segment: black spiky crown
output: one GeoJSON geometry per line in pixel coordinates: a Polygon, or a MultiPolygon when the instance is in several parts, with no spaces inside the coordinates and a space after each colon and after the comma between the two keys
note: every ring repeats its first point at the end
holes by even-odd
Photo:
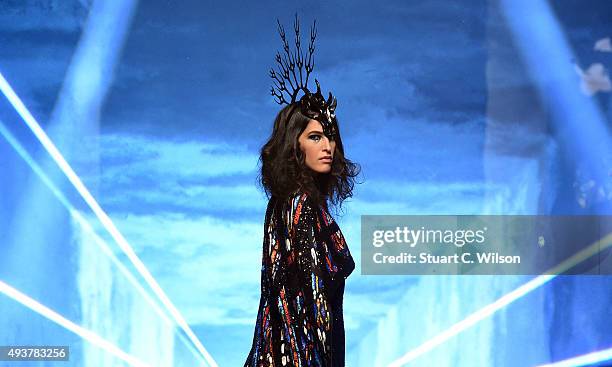
{"type": "Polygon", "coordinates": [[[316,19],[311,29],[307,57],[302,52],[301,46],[299,21],[296,13],[294,26],[295,36],[295,50],[291,53],[283,27],[277,19],[278,29],[283,45],[284,54],[276,53],[277,70],[270,68],[270,75],[273,81],[271,89],[271,94],[279,105],[288,104],[294,104],[300,91],[304,93],[298,102],[302,113],[306,116],[321,122],[325,135],[334,138],[338,131],[335,113],[337,102],[330,91],[327,101],[322,95],[319,82],[315,79],[317,90],[314,94],[308,88],[308,80],[314,66],[314,43],[316,36],[316,19]]]}

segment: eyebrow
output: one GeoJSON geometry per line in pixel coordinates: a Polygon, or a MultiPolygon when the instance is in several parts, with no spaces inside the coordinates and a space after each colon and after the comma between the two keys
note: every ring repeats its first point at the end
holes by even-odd
{"type": "Polygon", "coordinates": [[[317,133],[323,135],[323,132],[319,130],[312,130],[308,132],[308,134],[317,133]]]}

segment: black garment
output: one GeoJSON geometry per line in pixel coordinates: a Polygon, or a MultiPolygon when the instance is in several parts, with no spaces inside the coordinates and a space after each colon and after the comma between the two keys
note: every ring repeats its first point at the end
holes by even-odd
{"type": "Polygon", "coordinates": [[[289,200],[283,201],[272,198],[268,204],[265,220],[261,275],[261,296],[252,347],[244,367],[279,366],[301,366],[344,367],[345,340],[342,308],[345,280],[354,269],[355,265],[339,227],[326,210],[315,203],[307,194],[301,193],[289,200]]]}
{"type": "Polygon", "coordinates": [[[332,313],[333,317],[332,332],[333,335],[332,340],[332,366],[345,366],[345,334],[343,316],[343,296],[345,283],[343,278],[340,285],[332,298],[332,313]]]}

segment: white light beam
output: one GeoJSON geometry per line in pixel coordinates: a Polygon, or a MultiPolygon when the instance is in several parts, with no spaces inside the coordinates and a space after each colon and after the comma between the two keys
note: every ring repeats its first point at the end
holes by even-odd
{"type": "Polygon", "coordinates": [[[604,350],[594,352],[578,356],[568,359],[549,364],[541,365],[536,367],[574,367],[590,365],[612,359],[612,347],[604,350]]]}
{"type": "Polygon", "coordinates": [[[0,72],[0,89],[47,151],[88,205],[102,224],[126,255],[167,309],[178,324],[205,359],[213,367],[219,367],[202,344],[183,317],[133,250],[127,241],[114,224],[111,219],[101,207],[59,151],[39,124],[26,107],[0,72]]]}
{"type": "Polygon", "coordinates": [[[127,353],[112,343],[93,332],[78,325],[51,309],[40,303],[0,280],[0,292],[3,293],[28,308],[74,333],[96,346],[108,352],[132,366],[141,367],[149,367],[151,366],[133,356],[127,353]]]}
{"type": "MultiPolygon", "coordinates": [[[[72,206],[68,200],[43,171],[42,169],[16,139],[0,121],[0,135],[2,135],[18,154],[49,189],[70,214],[84,230],[94,238],[95,242],[100,248],[112,261],[118,268],[121,272],[162,319],[168,325],[174,326],[175,324],[158,305],[158,304],[136,279],[130,271],[118,259],[109,246],[95,231],[92,226],[83,215],[72,206]]],[[[179,337],[184,341],[187,346],[197,357],[202,358],[189,339],[181,333],[178,333],[179,337]]]]}
{"type": "Polygon", "coordinates": [[[447,329],[436,335],[389,364],[388,367],[397,367],[402,366],[433,349],[453,337],[492,315],[503,308],[553,279],[559,274],[571,268],[577,264],[604,250],[612,245],[612,232],[604,237],[585,248],[551,269],[522,285],[493,302],[474,312],[462,320],[456,323],[447,329]]]}

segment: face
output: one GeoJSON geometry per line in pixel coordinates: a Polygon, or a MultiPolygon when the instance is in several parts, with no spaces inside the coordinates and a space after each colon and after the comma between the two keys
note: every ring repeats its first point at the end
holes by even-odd
{"type": "Polygon", "coordinates": [[[298,139],[299,145],[302,152],[305,156],[305,162],[306,166],[315,172],[320,173],[330,173],[335,150],[336,142],[324,135],[321,123],[313,119],[310,119],[309,123],[298,139]]]}

